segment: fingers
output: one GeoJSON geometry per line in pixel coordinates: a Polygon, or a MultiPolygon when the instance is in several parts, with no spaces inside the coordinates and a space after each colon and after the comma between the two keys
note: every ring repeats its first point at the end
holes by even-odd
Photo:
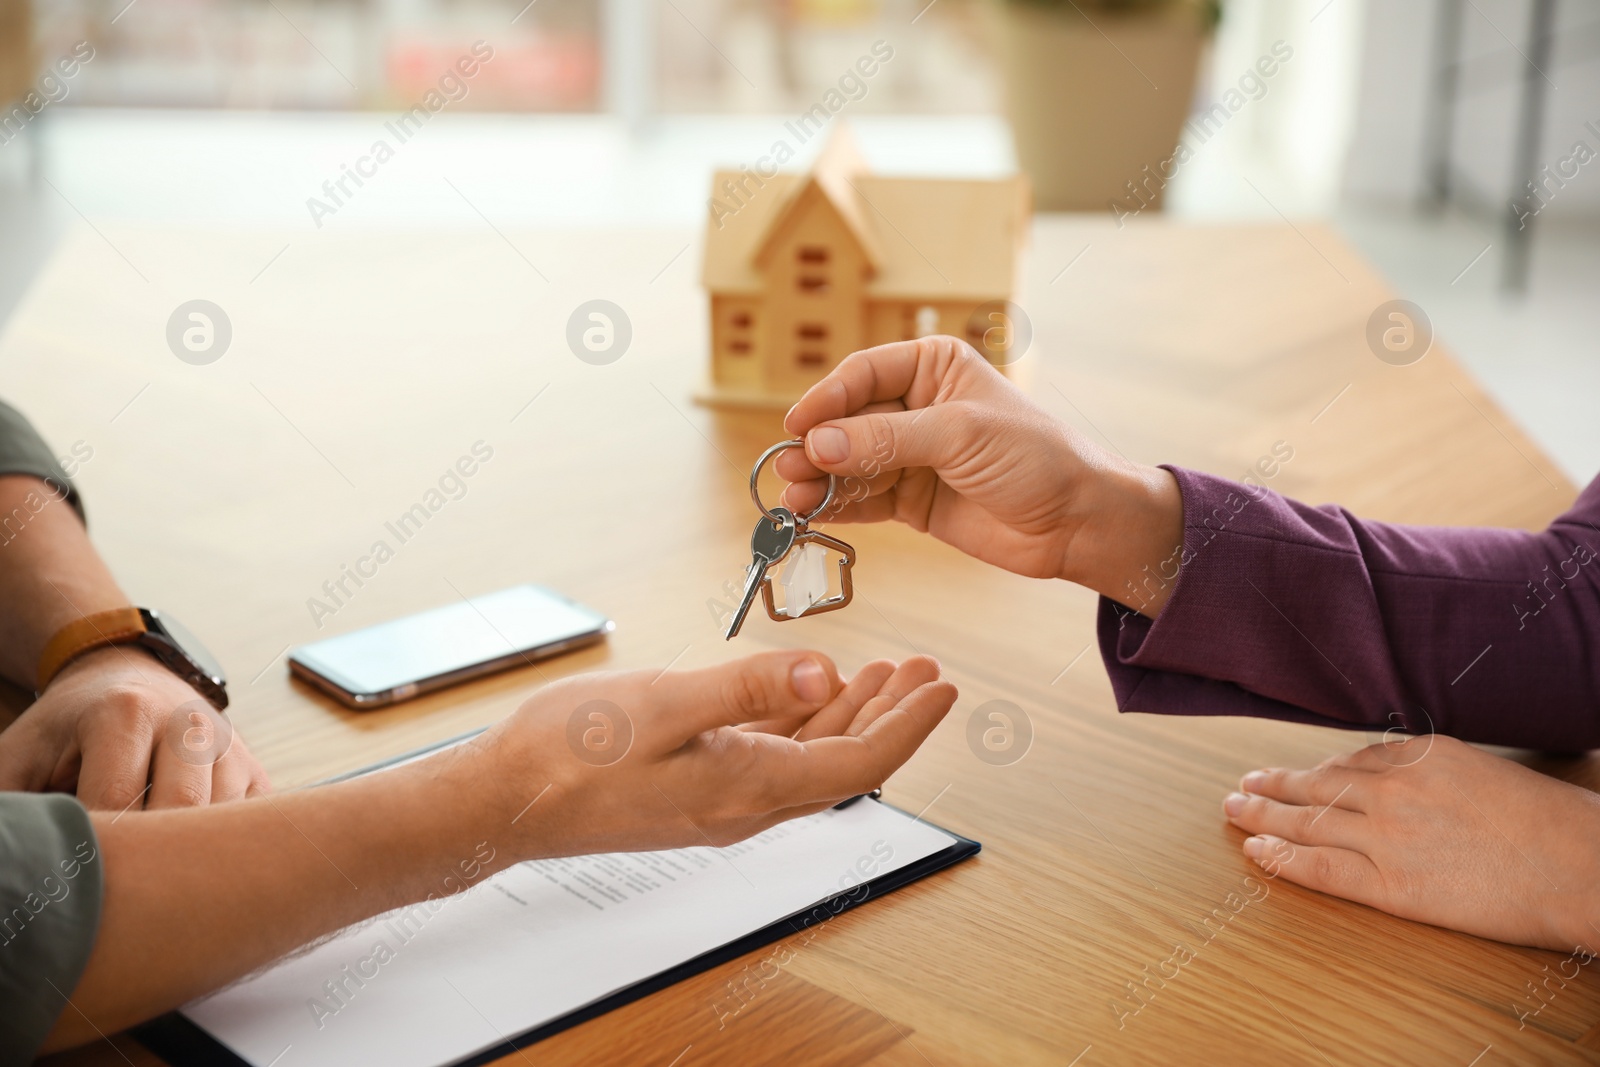
{"type": "Polygon", "coordinates": [[[268,776],[264,771],[253,777],[246,794],[246,798],[250,798],[270,795],[275,791],[268,776]]]}
{"type": "Polygon", "coordinates": [[[877,788],[913,754],[948,712],[958,696],[955,685],[943,680],[922,684],[874,720],[857,736],[830,736],[770,749],[771,755],[763,759],[761,769],[769,810],[844,799],[877,788]]]}
{"type": "Polygon", "coordinates": [[[879,694],[897,669],[897,665],[891,660],[879,660],[868,663],[859,670],[831,702],[805,722],[794,736],[797,741],[805,741],[824,736],[842,734],[867,702],[879,694]]]}
{"type": "Polygon", "coordinates": [[[837,720],[846,725],[866,702],[878,693],[883,683],[897,666],[893,661],[881,660],[867,665],[845,684],[825,707],[818,711],[749,722],[739,726],[741,730],[778,734],[785,737],[802,736],[818,719],[837,720]]]}
{"type": "Polygon", "coordinates": [[[820,653],[796,650],[786,650],[761,653],[707,669],[665,673],[649,687],[672,741],[681,742],[714,727],[810,715],[827,705],[845,685],[832,661],[820,653]]]}
{"type": "Polygon", "coordinates": [[[881,412],[835,419],[812,428],[805,436],[806,456],[819,471],[874,480],[888,472],[914,467],[929,467],[940,470],[952,467],[980,443],[981,423],[970,405],[954,401],[916,411],[881,412]]]}
{"type": "MultiPolygon", "coordinates": [[[[827,495],[829,486],[828,474],[817,468],[803,450],[790,449],[780,453],[774,461],[774,468],[780,477],[791,484],[785,488],[781,498],[782,504],[797,514],[808,514],[821,505],[827,495]]],[[[863,465],[871,474],[849,474],[837,479],[833,497],[825,514],[820,517],[825,521],[875,521],[892,517],[892,510],[877,509],[877,519],[870,519],[860,516],[844,520],[838,519],[839,514],[853,504],[892,490],[901,475],[901,471],[884,468],[879,461],[863,465]]],[[[904,404],[897,400],[865,405],[857,415],[905,411],[904,404]]]]}
{"type": "MultiPolygon", "coordinates": [[[[773,459],[773,469],[784,481],[795,482],[825,478],[825,472],[816,467],[802,449],[787,449],[773,459]]],[[[866,404],[860,410],[847,413],[856,416],[885,412],[898,412],[906,410],[905,404],[899,399],[889,401],[866,404]]]]}
{"type": "Polygon", "coordinates": [[[820,422],[852,414],[870,403],[902,400],[911,389],[926,347],[920,340],[887,344],[851,354],[822,380],[811,387],[786,415],[784,425],[788,432],[802,436],[820,422]]]}
{"type": "Polygon", "coordinates": [[[1284,803],[1303,806],[1320,805],[1334,805],[1353,811],[1362,812],[1366,810],[1367,789],[1370,773],[1329,762],[1307,770],[1272,768],[1253,771],[1240,778],[1240,789],[1246,793],[1265,796],[1284,803]]]}
{"type": "Polygon", "coordinates": [[[1272,877],[1280,876],[1302,886],[1375,907],[1382,907],[1382,882],[1379,870],[1368,857],[1358,852],[1336,847],[1316,847],[1292,843],[1272,834],[1250,837],[1243,844],[1244,853],[1272,877]]]}
{"type": "Polygon", "coordinates": [[[785,428],[792,434],[803,435],[820,423],[858,413],[871,404],[898,401],[907,409],[923,408],[933,403],[943,390],[956,382],[991,386],[1005,381],[996,369],[966,343],[950,336],[932,336],[910,341],[896,342],[853,353],[816,385],[810,388],[785,417],[785,428]]]}
{"type": "Polygon", "coordinates": [[[867,701],[844,731],[847,736],[857,737],[863,734],[877,721],[895,708],[912,693],[922,686],[940,679],[940,664],[931,656],[919,655],[906,660],[884,684],[879,693],[867,701]]]}
{"type": "MultiPolygon", "coordinates": [[[[853,498],[847,485],[839,491],[844,494],[842,501],[838,495],[825,513],[815,521],[831,523],[862,523],[887,521],[897,517],[898,498],[892,486],[877,495],[859,496],[859,491],[853,498]]],[[[826,495],[827,485],[825,479],[793,484],[786,487],[780,499],[782,504],[798,515],[808,514],[820,504],[826,495]]],[[[853,475],[844,482],[853,480],[853,475]]]]}
{"type": "Polygon", "coordinates": [[[153,717],[107,708],[84,741],[82,765],[78,782],[78,798],[88,809],[121,811],[140,798],[149,783],[152,749],[156,743],[153,717]]]}
{"type": "Polygon", "coordinates": [[[270,789],[264,771],[240,739],[235,738],[233,745],[222,758],[213,765],[210,802],[214,804],[241,799],[270,789]]]}
{"type": "MultiPolygon", "coordinates": [[[[213,789],[213,765],[209,759],[189,757],[180,747],[168,743],[157,745],[152,762],[150,791],[145,804],[147,810],[201,806],[210,802],[213,789]]],[[[203,715],[194,712],[194,722],[185,728],[189,732],[204,732],[209,736],[212,731],[210,721],[203,715]]]]}
{"type": "Polygon", "coordinates": [[[266,772],[252,756],[253,771],[246,792],[246,797],[266,796],[274,792],[270,779],[266,772]]]}
{"type": "Polygon", "coordinates": [[[1233,793],[1224,800],[1224,811],[1231,822],[1250,833],[1273,835],[1306,845],[1329,845],[1345,848],[1360,848],[1366,844],[1366,816],[1338,807],[1289,805],[1262,796],[1233,793]]]}
{"type": "Polygon", "coordinates": [[[40,765],[43,759],[52,758],[44,750],[44,740],[25,716],[0,733],[0,791],[38,791],[47,787],[51,767],[40,765]]]}
{"type": "Polygon", "coordinates": [[[247,767],[234,771],[240,760],[254,762],[241,743],[236,746],[232,722],[204,700],[194,700],[178,706],[169,717],[152,763],[152,786],[146,809],[206,805],[220,791],[222,799],[236,799],[244,795],[252,771],[247,767]]]}

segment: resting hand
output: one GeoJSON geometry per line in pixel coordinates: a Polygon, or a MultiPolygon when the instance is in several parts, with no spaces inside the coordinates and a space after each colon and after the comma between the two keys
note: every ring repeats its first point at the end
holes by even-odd
{"type": "Polygon", "coordinates": [[[850,355],[789,411],[786,430],[805,438],[805,453],[786,451],[774,462],[778,474],[792,483],[785,491],[785,504],[799,513],[817,506],[826,491],[825,474],[837,475],[844,503],[820,521],[867,522],[894,519],[929,533],[974,557],[1026,576],[1074,580],[1115,597],[1139,564],[1127,571],[1124,557],[1158,561],[1168,556],[1181,534],[1181,501],[1175,480],[1164,470],[1138,466],[1104,450],[1044,412],[964,341],[942,336],[884,345],[850,355]]]}
{"type": "Polygon", "coordinates": [[[1245,853],[1284,879],[1408,918],[1507,942],[1567,951],[1600,944],[1600,796],[1440,734],[1376,745],[1307,770],[1272,769],[1248,773],[1224,805],[1230,821],[1254,835],[1244,842],[1245,853]]]}
{"type": "Polygon", "coordinates": [[[950,709],[957,693],[929,657],[871,663],[846,683],[828,658],[812,652],[776,650],[703,670],[661,673],[651,670],[573,676],[538,692],[510,718],[471,743],[502,790],[499,806],[528,835],[523,857],[727,844],[873,789],[909,758],[950,709]]]}
{"type": "Polygon", "coordinates": [[[216,713],[198,692],[139,648],[116,646],[96,650],[74,660],[53,679],[43,695],[0,735],[0,790],[74,791],[89,809],[119,811],[131,805],[155,809],[216,803],[271,791],[267,776],[227,719],[216,713]]]}

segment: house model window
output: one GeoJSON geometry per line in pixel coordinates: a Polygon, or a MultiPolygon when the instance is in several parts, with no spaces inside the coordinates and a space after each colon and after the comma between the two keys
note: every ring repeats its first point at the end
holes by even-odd
{"type": "Polygon", "coordinates": [[[839,123],[809,173],[779,173],[766,179],[748,170],[715,174],[702,277],[711,305],[711,383],[696,398],[717,406],[787,407],[850,352],[875,345],[946,331],[971,341],[970,320],[983,304],[1013,299],[1030,210],[1026,178],[945,180],[877,176],[865,170],[846,125],[839,123]]]}

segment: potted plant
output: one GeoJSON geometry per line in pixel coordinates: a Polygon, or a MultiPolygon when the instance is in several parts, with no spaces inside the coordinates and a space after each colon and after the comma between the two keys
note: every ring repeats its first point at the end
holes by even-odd
{"type": "MultiPolygon", "coordinates": [[[[1172,158],[1191,105],[1201,53],[1221,15],[1219,0],[998,0],[997,53],[1003,72],[1008,113],[1021,166],[1031,175],[1036,207],[1041,210],[1106,210],[1111,200],[1128,197],[1129,182],[1143,183],[1143,199],[1151,199],[1144,171],[1172,158]]],[[[1161,189],[1156,186],[1151,207],[1159,206],[1161,189]]]]}

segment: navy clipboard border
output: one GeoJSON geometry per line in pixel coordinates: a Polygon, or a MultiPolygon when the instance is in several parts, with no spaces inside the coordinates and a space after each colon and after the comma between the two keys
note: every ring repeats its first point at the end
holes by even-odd
{"type": "MultiPolygon", "coordinates": [[[[443,1067],[479,1067],[737,958],[809,928],[979,853],[981,843],[935,826],[956,840],[951,846],[863,884],[869,892],[852,900],[858,889],[842,892],[805,909],[604,997],[549,1022],[512,1037],[484,1051],[453,1062],[443,1067]]],[[[251,1067],[248,1063],[188,1018],[174,1011],[132,1030],[135,1039],[173,1067],[251,1067]]],[[[911,814],[893,805],[884,805],[904,814],[911,814]]]]}

